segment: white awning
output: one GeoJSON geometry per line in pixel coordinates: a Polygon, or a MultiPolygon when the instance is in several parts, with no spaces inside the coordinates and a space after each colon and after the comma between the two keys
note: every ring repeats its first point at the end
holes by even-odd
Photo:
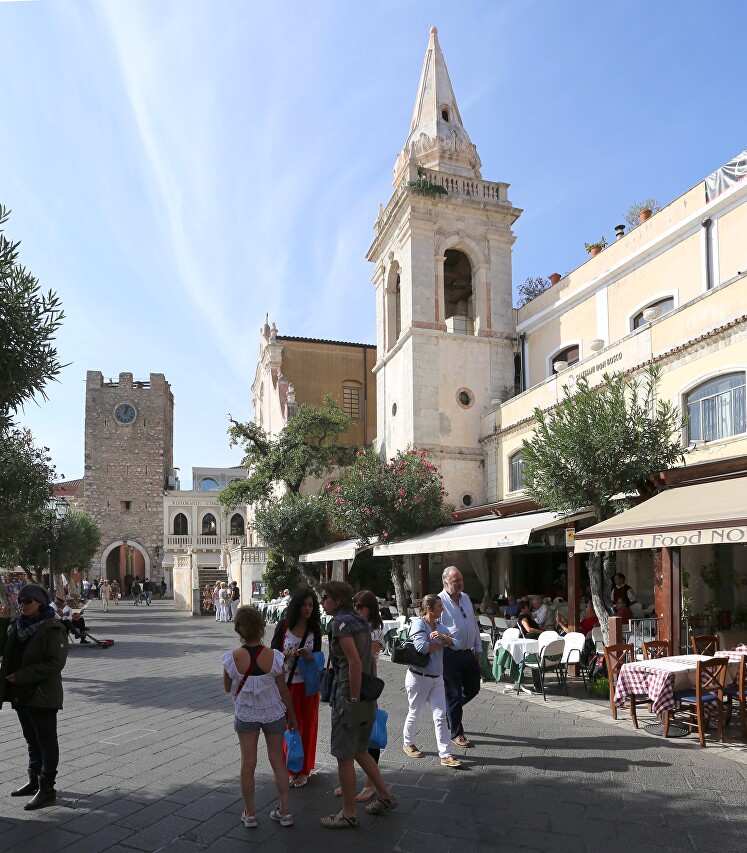
{"type": "Polygon", "coordinates": [[[564,516],[557,513],[545,511],[501,518],[494,517],[451,525],[397,542],[377,545],[373,552],[375,556],[411,555],[461,551],[481,550],[526,545],[533,531],[561,525],[566,521],[579,516],[564,516]]]}
{"type": "Polygon", "coordinates": [[[696,545],[733,544],[747,543],[747,477],[732,478],[669,489],[627,511],[575,534],[576,551],[583,553],[635,550],[696,545]]]}
{"type": "Polygon", "coordinates": [[[356,539],[347,539],[333,543],[322,548],[299,556],[299,562],[304,563],[312,563],[343,560],[353,560],[360,549],[356,539]]]}

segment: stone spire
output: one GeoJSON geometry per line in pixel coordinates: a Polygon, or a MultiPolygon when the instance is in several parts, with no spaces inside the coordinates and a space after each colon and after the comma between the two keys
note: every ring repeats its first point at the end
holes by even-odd
{"type": "Polygon", "coordinates": [[[445,172],[456,176],[480,179],[480,158],[463,125],[443,55],[438,40],[436,28],[432,26],[412,116],[409,134],[404,147],[397,158],[394,169],[395,188],[413,165],[445,172]]]}

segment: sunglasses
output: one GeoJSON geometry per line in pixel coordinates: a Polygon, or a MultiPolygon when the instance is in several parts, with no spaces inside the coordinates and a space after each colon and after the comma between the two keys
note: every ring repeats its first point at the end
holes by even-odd
{"type": "Polygon", "coordinates": [[[20,605],[27,605],[33,603],[34,599],[25,598],[21,598],[17,600],[20,605]]]}
{"type": "Polygon", "coordinates": [[[461,606],[460,604],[459,607],[459,608],[462,614],[466,619],[467,617],[467,615],[461,606]]]}

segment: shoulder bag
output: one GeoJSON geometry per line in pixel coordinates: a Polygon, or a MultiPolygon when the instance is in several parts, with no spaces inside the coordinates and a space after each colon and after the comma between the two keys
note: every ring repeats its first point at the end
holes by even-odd
{"type": "Polygon", "coordinates": [[[397,638],[393,640],[391,655],[391,662],[399,664],[409,666],[426,667],[430,661],[430,653],[422,653],[417,650],[412,640],[409,636],[405,639],[397,638]]]}

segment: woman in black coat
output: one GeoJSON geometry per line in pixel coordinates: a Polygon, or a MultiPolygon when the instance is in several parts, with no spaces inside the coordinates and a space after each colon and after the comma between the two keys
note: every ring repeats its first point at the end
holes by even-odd
{"type": "Polygon", "coordinates": [[[57,736],[57,713],[62,707],[63,694],[61,674],[66,662],[68,650],[67,633],[62,623],[56,618],[48,591],[38,584],[30,583],[19,589],[18,598],[21,616],[10,624],[10,604],[0,608],[0,653],[2,657],[0,668],[0,706],[8,700],[17,712],[29,754],[29,783],[11,792],[11,796],[35,795],[23,808],[33,810],[53,802],[57,796],[54,785],[59,759],[59,750],[57,736]]]}

